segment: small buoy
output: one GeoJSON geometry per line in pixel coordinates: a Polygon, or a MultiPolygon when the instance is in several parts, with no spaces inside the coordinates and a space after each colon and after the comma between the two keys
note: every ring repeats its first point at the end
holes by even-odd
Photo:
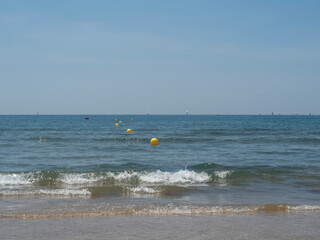
{"type": "Polygon", "coordinates": [[[159,142],[157,138],[153,138],[150,140],[150,144],[153,145],[158,145],[159,143],[159,142]]]}
{"type": "Polygon", "coordinates": [[[122,121],[119,121],[119,123],[122,123],[122,121]]]}
{"type": "Polygon", "coordinates": [[[85,117],[85,120],[89,120],[89,117],[85,117]]]}
{"type": "Polygon", "coordinates": [[[131,129],[127,129],[127,133],[132,133],[132,130],[131,129]]]}
{"type": "Polygon", "coordinates": [[[119,126],[118,122],[117,124],[116,122],[115,126],[119,126]]]}
{"type": "Polygon", "coordinates": [[[133,120],[133,118],[130,119],[133,120]]]}
{"type": "Polygon", "coordinates": [[[115,119],[116,122],[119,120],[115,119]]]}

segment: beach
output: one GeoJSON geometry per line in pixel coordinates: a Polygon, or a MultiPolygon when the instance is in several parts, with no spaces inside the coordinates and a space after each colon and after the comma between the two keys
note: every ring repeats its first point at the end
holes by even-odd
{"type": "Polygon", "coordinates": [[[217,239],[225,240],[232,239],[252,239],[259,240],[276,239],[300,240],[307,239],[314,240],[319,239],[320,231],[319,213],[293,213],[289,214],[257,214],[251,215],[247,214],[204,216],[125,216],[103,217],[67,218],[51,218],[30,220],[16,219],[0,219],[0,229],[1,239],[64,239],[68,240],[75,239],[149,239],[217,239]]]}

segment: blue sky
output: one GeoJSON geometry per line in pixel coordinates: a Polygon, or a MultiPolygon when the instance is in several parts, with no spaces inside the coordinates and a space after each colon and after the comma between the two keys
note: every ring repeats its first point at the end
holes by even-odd
{"type": "Polygon", "coordinates": [[[0,114],[34,114],[38,111],[42,114],[146,114],[183,114],[188,110],[190,114],[256,114],[260,112],[264,114],[276,113],[291,114],[291,112],[320,114],[320,1],[213,1],[164,0],[158,1],[97,1],[33,1],[0,0],[0,114]]]}

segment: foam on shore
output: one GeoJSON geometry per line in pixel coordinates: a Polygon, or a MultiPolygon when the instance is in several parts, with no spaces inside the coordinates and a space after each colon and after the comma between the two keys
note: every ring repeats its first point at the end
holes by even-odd
{"type": "Polygon", "coordinates": [[[217,215],[249,214],[271,214],[280,213],[280,214],[308,212],[320,212],[320,205],[299,205],[277,204],[252,205],[244,206],[201,206],[183,205],[177,206],[170,204],[165,206],[159,205],[152,205],[145,207],[123,206],[124,207],[114,206],[115,207],[110,206],[106,209],[95,210],[91,211],[78,211],[68,212],[68,211],[53,213],[0,213],[0,218],[36,219],[46,218],[85,217],[121,216],[194,216],[217,215]]]}

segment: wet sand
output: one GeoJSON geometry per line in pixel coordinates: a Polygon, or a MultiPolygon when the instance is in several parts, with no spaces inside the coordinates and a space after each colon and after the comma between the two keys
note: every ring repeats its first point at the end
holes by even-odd
{"type": "Polygon", "coordinates": [[[286,239],[290,240],[315,239],[319,239],[320,233],[320,213],[295,213],[281,214],[277,214],[255,214],[251,215],[247,214],[229,215],[197,216],[124,216],[102,217],[66,218],[25,219],[0,219],[0,233],[1,239],[109,239],[223,239],[252,239],[256,240],[263,239],[286,239]]]}

